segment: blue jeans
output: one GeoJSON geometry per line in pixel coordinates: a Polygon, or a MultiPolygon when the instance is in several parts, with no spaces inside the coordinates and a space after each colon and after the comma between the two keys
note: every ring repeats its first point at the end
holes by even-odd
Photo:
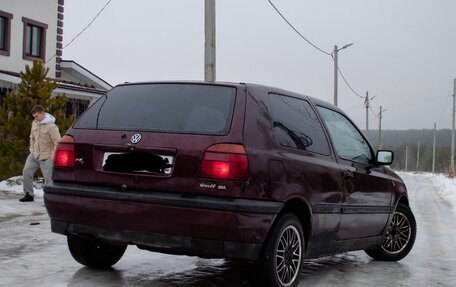
{"type": "Polygon", "coordinates": [[[23,170],[23,189],[24,193],[29,195],[34,196],[33,183],[33,177],[38,168],[40,169],[43,175],[45,180],[45,184],[48,184],[52,182],[52,167],[53,163],[51,159],[43,160],[39,160],[34,158],[33,154],[29,154],[26,160],[23,170]]]}

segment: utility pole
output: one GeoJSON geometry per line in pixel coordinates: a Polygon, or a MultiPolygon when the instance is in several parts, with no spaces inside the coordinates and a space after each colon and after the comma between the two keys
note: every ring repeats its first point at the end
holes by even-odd
{"type": "Polygon", "coordinates": [[[215,10],[215,0],[205,0],[205,73],[205,81],[214,82],[216,78],[216,47],[215,10]]]}
{"type": "Polygon", "coordinates": [[[406,146],[405,155],[405,170],[407,173],[408,169],[408,145],[406,146]]]}
{"type": "Polygon", "coordinates": [[[420,141],[418,141],[417,156],[416,168],[416,172],[418,172],[419,165],[420,153],[420,141]]]}
{"type": "Polygon", "coordinates": [[[364,102],[364,103],[366,110],[366,137],[369,137],[368,133],[369,131],[369,115],[370,101],[374,99],[376,96],[369,98],[368,91],[366,91],[366,96],[364,102]]]}
{"type": "Polygon", "coordinates": [[[336,44],[334,47],[333,55],[334,53],[334,105],[337,106],[338,104],[338,49],[336,44]]]}
{"type": "Polygon", "coordinates": [[[382,146],[382,133],[381,129],[382,113],[382,106],[380,106],[379,117],[379,132],[378,149],[380,150],[382,146]]]}
{"type": "Polygon", "coordinates": [[[368,95],[368,91],[366,91],[366,95],[364,103],[365,104],[366,112],[366,136],[368,136],[369,126],[369,120],[368,113],[370,105],[370,101],[368,95]]]}
{"type": "Polygon", "coordinates": [[[379,151],[382,147],[382,131],[381,127],[382,119],[382,113],[388,109],[382,109],[382,106],[380,106],[379,117],[379,138],[378,143],[379,141],[378,147],[379,151]]]}
{"type": "Polygon", "coordinates": [[[354,44],[352,43],[345,45],[341,48],[339,50],[336,44],[334,47],[333,53],[334,65],[334,105],[337,106],[338,104],[338,53],[341,49],[342,50],[354,44]]]}
{"type": "Polygon", "coordinates": [[[436,123],[434,123],[434,127],[433,140],[433,150],[432,167],[432,173],[436,172],[435,171],[435,154],[436,138],[436,123]]]}
{"type": "Polygon", "coordinates": [[[456,79],[454,79],[454,86],[453,99],[452,118],[452,125],[451,144],[450,169],[450,173],[453,177],[455,174],[454,158],[455,138],[455,112],[456,102],[455,104],[456,98],[456,79]]]}

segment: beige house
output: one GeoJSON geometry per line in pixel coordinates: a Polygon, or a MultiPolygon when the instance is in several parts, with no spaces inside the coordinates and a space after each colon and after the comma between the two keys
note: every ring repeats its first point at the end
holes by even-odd
{"type": "Polygon", "coordinates": [[[0,102],[8,91],[15,90],[20,81],[19,74],[24,69],[25,65],[32,65],[33,60],[41,60],[49,69],[48,77],[57,81],[60,85],[53,93],[65,93],[67,97],[66,112],[77,116],[104,93],[113,87],[105,81],[74,61],[62,59],[63,51],[64,11],[64,0],[0,0],[0,102]]]}

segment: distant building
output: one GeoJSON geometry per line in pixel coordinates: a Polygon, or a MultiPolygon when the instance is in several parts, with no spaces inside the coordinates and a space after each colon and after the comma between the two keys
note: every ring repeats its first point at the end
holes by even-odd
{"type": "Polygon", "coordinates": [[[0,0],[0,102],[8,91],[14,91],[20,81],[19,73],[24,70],[25,65],[32,65],[33,60],[41,60],[49,69],[48,77],[54,80],[59,84],[54,94],[65,93],[67,98],[65,114],[79,116],[87,107],[112,87],[111,85],[74,61],[62,59],[63,37],[64,0],[0,0]]]}

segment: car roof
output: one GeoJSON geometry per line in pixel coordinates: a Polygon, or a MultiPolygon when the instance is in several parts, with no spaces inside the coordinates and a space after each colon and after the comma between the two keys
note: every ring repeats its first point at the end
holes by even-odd
{"type": "Polygon", "coordinates": [[[260,92],[263,91],[286,95],[294,97],[299,98],[305,99],[313,103],[314,105],[319,106],[326,107],[339,112],[345,114],[343,111],[336,106],[320,99],[302,94],[284,89],[260,84],[238,82],[240,83],[230,82],[226,82],[218,81],[214,82],[200,81],[192,81],[179,80],[175,81],[155,81],[133,82],[126,82],[122,84],[116,85],[116,87],[120,86],[137,85],[160,84],[191,84],[202,85],[229,86],[239,88],[246,88],[249,90],[260,92]]]}
{"type": "Polygon", "coordinates": [[[251,90],[262,89],[266,89],[270,92],[289,96],[305,99],[313,103],[314,105],[319,106],[326,107],[339,112],[343,114],[345,114],[343,111],[336,106],[332,104],[317,98],[299,93],[275,87],[256,84],[249,83],[245,85],[247,86],[247,88],[251,90]]]}

